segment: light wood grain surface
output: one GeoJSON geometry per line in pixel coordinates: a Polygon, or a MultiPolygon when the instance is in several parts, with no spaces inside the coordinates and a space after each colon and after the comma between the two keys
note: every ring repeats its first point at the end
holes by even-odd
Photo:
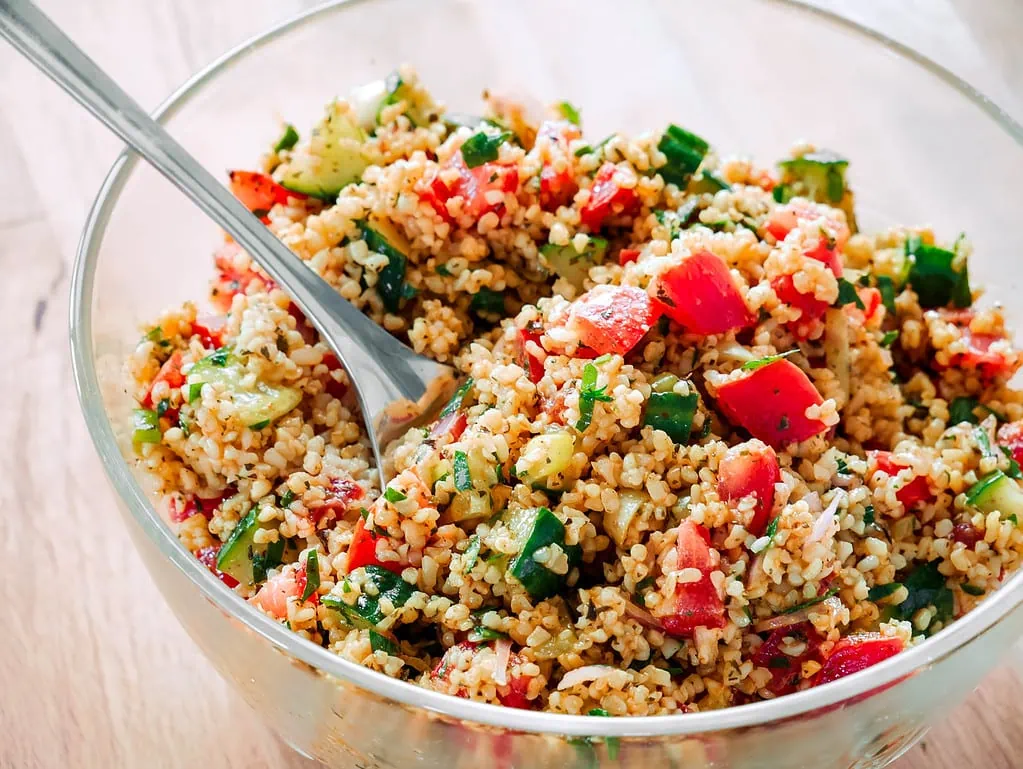
{"type": "MultiPolygon", "coordinates": [[[[7,48],[0,47],[0,298],[6,308],[0,327],[5,364],[0,370],[0,564],[0,768],[214,767],[303,767],[309,765],[280,744],[216,675],[169,613],[128,541],[77,408],[67,349],[68,279],[76,242],[88,206],[120,145],[7,48]]],[[[313,3],[302,0],[41,0],[41,5],[145,106],[156,106],[178,83],[227,48],[313,3]]],[[[1023,6],[1019,1],[915,0],[821,0],[825,4],[911,44],[981,87],[1019,116],[1018,96],[1023,90],[1023,6]]],[[[1023,765],[1023,707],[1017,670],[1007,665],[992,675],[958,711],[897,764],[898,769],[1006,769],[1023,765]]]]}

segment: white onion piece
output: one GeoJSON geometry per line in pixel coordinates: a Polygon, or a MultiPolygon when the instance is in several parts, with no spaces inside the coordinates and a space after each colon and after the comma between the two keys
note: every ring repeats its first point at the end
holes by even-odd
{"type": "Polygon", "coordinates": [[[810,492],[802,498],[807,504],[811,513],[817,513],[821,511],[822,505],[819,494],[816,492],[810,492]]]}
{"type": "Polygon", "coordinates": [[[602,678],[614,672],[616,668],[606,665],[589,665],[572,670],[566,673],[557,686],[558,691],[570,688],[580,683],[584,683],[602,678]]]}
{"type": "Polygon", "coordinates": [[[815,522],[810,534],[807,539],[807,542],[817,542],[824,538],[828,532],[833,522],[840,503],[845,495],[845,491],[837,491],[829,504],[827,509],[820,514],[815,522]]]}
{"type": "Polygon", "coordinates": [[[500,685],[506,685],[508,682],[508,668],[510,663],[511,641],[508,639],[498,639],[495,644],[496,659],[493,674],[494,683],[500,685]]]}
{"type": "Polygon", "coordinates": [[[798,624],[808,620],[808,609],[804,609],[792,613],[780,615],[759,621],[753,626],[754,632],[765,632],[798,624]]]}
{"type": "Polygon", "coordinates": [[[456,409],[447,414],[436,423],[431,430],[429,437],[435,439],[440,437],[446,434],[463,415],[456,409]]]}
{"type": "Polygon", "coordinates": [[[632,602],[626,601],[625,608],[625,613],[630,617],[636,620],[646,627],[654,629],[663,629],[661,623],[647,610],[638,606],[632,602]]]}

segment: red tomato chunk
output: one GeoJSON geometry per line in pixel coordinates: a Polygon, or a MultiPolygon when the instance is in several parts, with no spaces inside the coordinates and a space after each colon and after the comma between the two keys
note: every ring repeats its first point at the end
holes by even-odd
{"type": "Polygon", "coordinates": [[[231,191],[246,208],[262,217],[276,204],[286,204],[289,198],[306,199],[305,195],[291,191],[278,184],[267,174],[247,171],[236,170],[229,172],[231,191]]]}
{"type": "Polygon", "coordinates": [[[580,138],[581,134],[577,127],[566,121],[546,121],[540,127],[537,138],[537,146],[543,145],[540,139],[547,138],[550,142],[543,150],[544,163],[540,175],[540,183],[539,200],[541,208],[547,211],[555,211],[558,207],[569,205],[578,189],[574,176],[568,148],[571,140],[580,138]]]}
{"type": "Polygon", "coordinates": [[[699,251],[684,259],[680,264],[665,271],[657,279],[657,295],[663,313],[683,326],[691,333],[701,335],[721,334],[755,325],[757,319],[755,314],[749,309],[735,284],[727,267],[721,259],[708,251],[699,251]]]}
{"type": "Polygon", "coordinates": [[[518,337],[519,353],[518,360],[519,364],[528,374],[531,381],[535,384],[541,380],[545,373],[543,360],[528,351],[527,344],[531,342],[540,346],[541,331],[533,328],[518,329],[518,337]]]}
{"type": "Polygon", "coordinates": [[[998,444],[1008,450],[1012,458],[1018,463],[1023,461],[1023,420],[1002,425],[998,430],[997,435],[997,440],[998,444]]]}
{"type": "Polygon", "coordinates": [[[624,215],[635,213],[639,206],[639,199],[634,189],[621,187],[615,179],[616,167],[612,162],[606,162],[599,170],[591,187],[589,199],[580,211],[581,222],[593,232],[599,231],[607,219],[613,216],[624,215]]]}
{"type": "Polygon", "coordinates": [[[762,536],[774,505],[775,485],[780,479],[779,464],[774,450],[758,441],[752,441],[729,448],[718,467],[718,493],[727,503],[734,503],[752,494],[757,501],[752,518],[746,529],[756,536],[762,536]]]}
{"type": "Polygon", "coordinates": [[[697,627],[722,628],[726,625],[724,605],[709,575],[717,567],[716,553],[711,553],[709,533],[704,526],[687,519],[679,527],[677,538],[677,569],[696,568],[702,573],[698,581],[677,585],[676,590],[674,614],[660,618],[665,631],[671,635],[679,637],[690,637],[697,627]]]}
{"type": "Polygon", "coordinates": [[[202,548],[194,553],[195,557],[229,588],[237,587],[238,581],[231,576],[221,572],[216,567],[217,558],[220,550],[220,545],[215,545],[202,548]]]}
{"type": "MultiPolygon", "coordinates": [[[[899,488],[896,493],[896,497],[908,511],[918,502],[931,502],[934,498],[925,476],[916,476],[899,488]]],[[[868,456],[875,461],[876,469],[889,476],[896,476],[905,466],[896,464],[893,460],[890,452],[884,451],[871,451],[868,456]]]]}
{"type": "Polygon", "coordinates": [[[518,185],[518,174],[516,169],[492,161],[471,169],[466,166],[460,150],[455,152],[444,168],[457,170],[458,178],[452,182],[446,182],[438,172],[420,191],[420,197],[432,206],[441,218],[453,225],[454,220],[447,208],[448,201],[458,197],[462,199],[462,211],[474,220],[479,220],[483,215],[492,211],[500,214],[504,208],[503,200],[494,202],[488,201],[488,193],[493,191],[516,192],[518,185]]]}
{"type": "Polygon", "coordinates": [[[861,634],[840,639],[813,680],[814,686],[831,682],[868,668],[893,656],[902,650],[904,645],[902,639],[882,637],[878,634],[861,634]]]}
{"type": "Polygon", "coordinates": [[[629,286],[597,286],[572,303],[568,324],[579,336],[581,343],[599,354],[614,354],[625,355],[642,339],[656,321],[659,314],[655,309],[649,295],[641,289],[629,286]]]}
{"type": "Polygon", "coordinates": [[[808,227],[817,221],[824,228],[815,244],[804,251],[805,255],[826,264],[837,277],[842,277],[843,271],[840,253],[850,236],[850,231],[842,216],[836,210],[802,199],[798,199],[774,209],[769,216],[765,225],[766,230],[779,241],[783,241],[796,227],[808,227]]]}
{"type": "Polygon", "coordinates": [[[187,381],[182,371],[182,351],[175,351],[161,367],[142,400],[142,405],[151,409],[154,405],[152,397],[153,388],[160,382],[164,382],[169,389],[178,389],[187,381]]]}
{"type": "Polygon", "coordinates": [[[806,374],[789,360],[781,359],[761,367],[741,378],[727,383],[718,388],[717,401],[722,411],[731,422],[746,429],[755,437],[774,447],[805,440],[828,429],[822,421],[806,417],[805,413],[808,407],[820,404],[824,401],[806,374]]]}
{"type": "Polygon", "coordinates": [[[752,660],[756,666],[766,668],[771,671],[772,678],[765,688],[777,696],[793,692],[801,681],[801,670],[803,662],[814,660],[819,661],[819,646],[822,639],[809,622],[803,622],[794,625],[775,629],[753,655],[752,660]],[[805,641],[805,649],[797,656],[790,656],[781,649],[787,637],[797,642],[805,641]]]}
{"type": "Polygon", "coordinates": [[[396,574],[400,574],[404,567],[396,561],[388,561],[384,562],[377,559],[376,552],[377,542],[381,537],[365,527],[365,519],[359,518],[348,551],[348,563],[347,567],[349,573],[362,566],[373,565],[381,566],[396,574]]]}

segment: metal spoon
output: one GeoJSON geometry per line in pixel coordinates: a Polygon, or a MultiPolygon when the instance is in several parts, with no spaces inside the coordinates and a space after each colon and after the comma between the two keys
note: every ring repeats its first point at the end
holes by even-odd
{"type": "Polygon", "coordinates": [[[184,193],[217,224],[226,230],[289,295],[338,356],[354,385],[383,482],[383,449],[419,416],[430,413],[453,392],[458,380],[454,369],[413,352],[353,306],[286,247],[231,194],[33,4],[25,0],[0,0],[0,34],[184,193]]]}

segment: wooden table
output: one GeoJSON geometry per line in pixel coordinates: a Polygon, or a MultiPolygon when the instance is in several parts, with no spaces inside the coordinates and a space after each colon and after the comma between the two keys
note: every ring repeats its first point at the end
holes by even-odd
{"type": "MultiPolygon", "coordinates": [[[[81,419],[73,390],[67,345],[68,279],[77,239],[89,203],[120,147],[116,141],[6,47],[0,46],[0,296],[8,311],[0,322],[5,364],[0,371],[0,459],[4,479],[0,489],[0,767],[170,767],[298,767],[308,765],[279,743],[207,664],[169,612],[130,545],[81,419]]],[[[185,78],[228,47],[313,3],[306,0],[40,0],[42,6],[143,104],[154,106],[185,78]]],[[[966,77],[1020,116],[1011,94],[1023,91],[1023,10],[1018,1],[975,3],[963,0],[821,0],[912,45],[966,77]]],[[[1023,709],[1017,671],[1008,665],[997,672],[952,716],[898,764],[899,769],[1007,768],[1021,765],[1023,709]]]]}

